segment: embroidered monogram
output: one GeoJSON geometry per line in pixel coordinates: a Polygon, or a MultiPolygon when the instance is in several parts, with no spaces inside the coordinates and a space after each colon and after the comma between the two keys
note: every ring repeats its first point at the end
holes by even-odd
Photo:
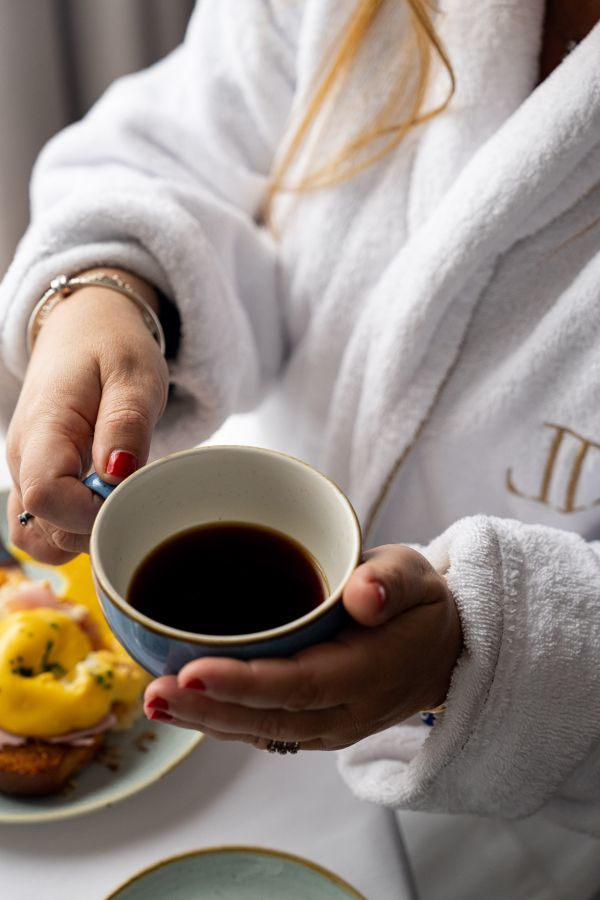
{"type": "MultiPolygon", "coordinates": [[[[545,428],[552,429],[555,433],[548,453],[543,471],[540,489],[537,495],[532,496],[525,493],[515,486],[512,467],[506,471],[506,486],[509,491],[517,496],[550,506],[562,513],[572,513],[582,511],[592,506],[600,504],[600,498],[587,505],[576,506],[576,497],[584,462],[590,450],[600,451],[600,444],[579,434],[567,427],[552,423],[543,423],[545,428]],[[571,458],[570,468],[566,469],[566,478],[562,478],[562,484],[556,484],[558,477],[556,470],[559,459],[565,460],[564,453],[570,454],[571,458]],[[551,495],[558,496],[565,498],[560,506],[550,502],[551,495]]],[[[563,465],[560,470],[565,471],[563,465]]]]}

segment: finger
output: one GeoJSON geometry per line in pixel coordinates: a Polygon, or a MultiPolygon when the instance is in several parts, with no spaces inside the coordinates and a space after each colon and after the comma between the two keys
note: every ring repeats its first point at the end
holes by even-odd
{"type": "Polygon", "coordinates": [[[401,545],[386,545],[369,551],[365,555],[365,562],[353,572],[344,590],[343,599],[348,613],[360,624],[370,627],[378,626],[416,606],[445,599],[447,590],[441,578],[422,555],[411,548],[401,545]]]}
{"type": "Polygon", "coordinates": [[[327,709],[349,701],[364,689],[372,664],[362,646],[356,643],[344,641],[341,634],[339,640],[320,644],[299,653],[288,659],[261,659],[244,661],[227,658],[206,658],[194,661],[183,667],[176,680],[182,696],[204,693],[214,699],[242,704],[257,709],[280,709],[291,711],[327,709]]]}
{"type": "MultiPolygon", "coordinates": [[[[173,675],[159,677],[150,682],[147,686],[144,693],[144,703],[145,709],[151,709],[151,703],[170,694],[177,690],[177,677],[173,675]]],[[[159,709],[161,708],[166,709],[166,707],[161,707],[159,703],[155,708],[159,709]]]]}
{"type": "MultiPolygon", "coordinates": [[[[162,688],[161,695],[162,702],[158,708],[159,713],[171,716],[173,722],[183,723],[202,731],[209,729],[227,734],[251,734],[268,740],[311,741],[329,734],[339,734],[347,730],[349,715],[347,710],[342,707],[324,710],[305,711],[300,713],[281,710],[256,709],[233,703],[222,702],[197,693],[162,688]]],[[[145,715],[150,716],[156,707],[154,702],[146,700],[144,706],[145,715]]]]}
{"type": "Polygon", "coordinates": [[[99,498],[82,484],[81,479],[88,463],[92,429],[87,422],[83,424],[79,414],[65,406],[61,409],[57,408],[40,418],[28,428],[27,440],[23,443],[16,482],[26,509],[38,518],[50,522],[57,528],[65,531],[84,535],[89,534],[101,502],[99,498]]]}
{"type": "Polygon", "coordinates": [[[9,431],[7,444],[12,476],[27,509],[38,518],[52,523],[56,528],[69,532],[86,534],[90,532],[98,505],[92,494],[81,485],[80,481],[90,464],[94,424],[101,394],[98,367],[94,364],[83,364],[73,347],[71,365],[55,349],[51,341],[43,343],[48,336],[45,328],[38,340],[27,371],[25,381],[9,431]]]}
{"type": "MultiPolygon", "coordinates": [[[[201,732],[205,736],[224,742],[240,742],[248,744],[258,750],[268,751],[272,742],[267,739],[248,734],[227,733],[204,727],[201,732]]],[[[173,725],[179,728],[198,731],[197,726],[192,723],[179,719],[174,718],[168,714],[152,713],[147,716],[150,720],[173,725]]],[[[328,746],[322,738],[305,742],[298,746],[296,753],[300,750],[317,750],[340,749],[339,747],[328,746]]],[[[300,743],[291,741],[288,743],[300,743]]]]}
{"type": "Polygon", "coordinates": [[[169,724],[179,728],[196,731],[206,736],[212,737],[218,740],[230,742],[239,741],[256,746],[264,740],[253,735],[221,732],[208,728],[199,729],[197,724],[175,717],[169,713],[158,710],[151,709],[146,712],[146,717],[151,721],[169,724]]]}
{"type": "MultiPolygon", "coordinates": [[[[198,731],[205,736],[224,742],[240,742],[248,744],[258,750],[276,753],[272,748],[273,740],[255,735],[232,732],[224,732],[204,726],[200,730],[196,724],[174,717],[168,713],[156,712],[151,711],[147,716],[149,720],[172,725],[176,727],[189,730],[198,731]]],[[[348,746],[355,741],[349,740],[340,742],[332,739],[319,737],[311,740],[300,742],[288,737],[284,742],[297,745],[296,754],[299,750],[306,751],[317,751],[338,750],[348,746]]],[[[289,751],[290,755],[296,755],[289,751]]]]}
{"type": "Polygon", "coordinates": [[[23,503],[17,489],[13,488],[9,496],[7,511],[10,533],[10,539],[13,544],[39,562],[55,565],[63,564],[88,548],[88,536],[76,535],[61,531],[38,519],[31,519],[24,528],[18,521],[18,516],[23,510],[23,503]]]}
{"type": "MultiPolygon", "coordinates": [[[[259,750],[268,750],[272,742],[264,738],[258,737],[254,734],[244,734],[228,733],[224,731],[217,731],[213,728],[203,728],[200,733],[207,737],[227,743],[235,743],[249,744],[259,750]]],[[[191,722],[187,722],[183,719],[177,719],[167,713],[151,710],[147,715],[150,722],[159,722],[172,725],[176,728],[184,728],[190,731],[199,731],[198,726],[191,722]]],[[[329,749],[320,738],[314,741],[308,741],[297,748],[296,753],[300,750],[324,750],[329,749]]],[[[299,743],[290,740],[290,743],[299,743]]]]}
{"type": "Polygon", "coordinates": [[[93,460],[97,473],[110,483],[118,483],[145,463],[148,457],[153,430],[165,407],[168,381],[164,360],[160,356],[156,359],[152,348],[153,359],[157,362],[155,370],[149,368],[147,358],[139,355],[121,359],[104,385],[96,424],[93,448],[93,460]]]}
{"type": "MultiPolygon", "coordinates": [[[[51,523],[38,519],[34,519],[34,529],[39,529],[49,547],[55,548],[62,553],[67,554],[70,559],[83,552],[89,552],[90,536],[87,534],[80,534],[66,531],[55,526],[51,523]]],[[[38,558],[38,561],[45,561],[38,558]]]]}

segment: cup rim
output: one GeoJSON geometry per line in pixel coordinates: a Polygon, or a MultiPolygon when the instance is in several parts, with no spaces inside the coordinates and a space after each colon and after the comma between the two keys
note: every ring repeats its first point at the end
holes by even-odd
{"type": "Polygon", "coordinates": [[[320,470],[303,460],[284,452],[250,445],[226,444],[213,444],[194,447],[166,455],[142,467],[118,485],[102,505],[94,523],[90,540],[90,557],[94,576],[102,593],[128,618],[158,635],[203,646],[230,647],[266,642],[288,635],[319,619],[339,601],[349,577],[359,563],[362,555],[362,534],[359,520],[350,500],[338,485],[320,470]],[[215,635],[184,631],[159,622],[146,616],[134,608],[113,588],[99,559],[98,539],[107,506],[123,487],[136,479],[147,476],[149,471],[168,464],[174,459],[219,450],[229,450],[270,455],[285,459],[308,469],[330,485],[337,493],[350,514],[355,540],[355,552],[340,581],[340,586],[322,602],[303,616],[269,630],[233,635],[215,635]]]}

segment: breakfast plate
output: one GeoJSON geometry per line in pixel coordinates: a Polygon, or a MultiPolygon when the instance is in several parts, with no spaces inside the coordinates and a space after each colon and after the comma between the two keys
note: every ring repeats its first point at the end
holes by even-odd
{"type": "Polygon", "coordinates": [[[109,895],[107,900],[188,900],[263,900],[269,896],[289,900],[340,900],[364,900],[363,896],[338,876],[314,863],[294,855],[259,847],[226,846],[204,849],[169,858],[135,875],[109,895]]]}
{"type": "MultiPolygon", "coordinates": [[[[69,784],[62,793],[45,797],[16,797],[0,794],[0,823],[25,824],[59,820],[88,813],[111,805],[127,798],[155,782],[186,758],[203,739],[202,734],[151,722],[143,717],[128,731],[109,733],[97,758],[69,784]]],[[[33,580],[48,579],[56,592],[86,606],[104,635],[109,632],[97,602],[87,555],[82,555],[63,566],[49,567],[34,563],[16,550],[14,554],[19,561],[26,575],[33,580]]],[[[5,544],[9,541],[6,518],[6,494],[0,492],[0,536],[5,544]]]]}

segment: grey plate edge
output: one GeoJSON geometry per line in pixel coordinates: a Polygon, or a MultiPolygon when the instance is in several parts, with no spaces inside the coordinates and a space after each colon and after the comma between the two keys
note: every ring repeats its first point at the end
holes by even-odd
{"type": "Polygon", "coordinates": [[[191,857],[206,856],[243,852],[282,859],[302,866],[311,869],[345,891],[347,895],[355,900],[366,900],[368,899],[340,876],[328,869],[313,861],[295,854],[270,848],[251,845],[219,845],[210,847],[196,849],[167,857],[151,865],[139,870],[123,882],[104,898],[104,900],[119,900],[119,895],[136,882],[152,872],[165,866],[191,857]]]}

